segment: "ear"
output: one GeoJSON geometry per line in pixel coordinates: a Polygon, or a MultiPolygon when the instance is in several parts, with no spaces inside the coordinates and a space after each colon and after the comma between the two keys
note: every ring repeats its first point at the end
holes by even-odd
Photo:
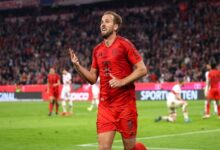
{"type": "Polygon", "coordinates": [[[114,24],[114,31],[117,31],[119,27],[118,24],[114,24]]]}

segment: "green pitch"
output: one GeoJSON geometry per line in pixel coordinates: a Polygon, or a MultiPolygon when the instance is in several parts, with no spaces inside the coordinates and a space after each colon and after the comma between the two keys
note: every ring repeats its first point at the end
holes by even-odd
{"type": "MultiPolygon", "coordinates": [[[[57,116],[47,117],[48,109],[47,102],[0,102],[0,149],[3,150],[97,150],[96,121],[96,110],[89,112],[86,110],[90,103],[86,102],[74,102],[74,115],[67,117],[57,116]]],[[[204,105],[204,101],[193,101],[189,102],[189,110],[192,121],[191,123],[184,123],[181,110],[178,110],[178,115],[176,123],[161,122],[157,123],[154,122],[154,118],[158,116],[168,114],[165,105],[165,101],[143,101],[145,102],[138,101],[137,104],[138,107],[139,119],[137,141],[143,142],[147,146],[149,150],[220,150],[220,119],[214,116],[207,120],[202,119],[204,105]]],[[[123,150],[119,135],[117,133],[113,147],[113,150],[123,150]]]]}

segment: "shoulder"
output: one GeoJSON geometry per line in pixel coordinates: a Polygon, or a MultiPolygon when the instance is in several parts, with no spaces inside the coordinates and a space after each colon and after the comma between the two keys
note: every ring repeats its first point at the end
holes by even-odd
{"type": "Polygon", "coordinates": [[[205,76],[208,76],[209,72],[210,71],[206,71],[205,74],[205,76]]]}
{"type": "Polygon", "coordinates": [[[101,48],[103,45],[102,41],[101,43],[97,44],[93,49],[93,53],[92,51],[93,55],[93,56],[97,56],[96,55],[99,49],[101,49],[101,48]]]}
{"type": "Polygon", "coordinates": [[[69,72],[67,75],[68,78],[71,78],[71,74],[69,72]]]}
{"type": "Polygon", "coordinates": [[[121,36],[117,36],[119,42],[123,43],[124,44],[133,45],[133,44],[130,40],[126,38],[121,36]]]}
{"type": "Polygon", "coordinates": [[[60,78],[60,75],[58,74],[55,75],[59,78],[60,78]]]}
{"type": "Polygon", "coordinates": [[[210,70],[208,76],[211,76],[219,72],[215,70],[210,70]]]}
{"type": "Polygon", "coordinates": [[[179,84],[175,84],[173,88],[176,89],[180,89],[180,85],[179,84]]]}
{"type": "Polygon", "coordinates": [[[120,36],[118,36],[118,42],[126,49],[136,49],[136,48],[132,42],[128,39],[124,37],[120,36]]]}
{"type": "Polygon", "coordinates": [[[99,49],[102,45],[104,43],[101,42],[95,46],[93,50],[95,51],[99,49]]]}

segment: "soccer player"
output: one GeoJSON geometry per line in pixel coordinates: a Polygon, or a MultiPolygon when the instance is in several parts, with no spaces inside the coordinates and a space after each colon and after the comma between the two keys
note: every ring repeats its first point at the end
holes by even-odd
{"type": "MultiPolygon", "coordinates": [[[[208,94],[208,89],[209,91],[208,86],[208,78],[209,72],[211,69],[211,65],[209,64],[208,63],[206,67],[207,69],[207,70],[205,74],[205,82],[206,84],[204,90],[204,94],[206,98],[205,103],[205,112],[204,110],[205,114],[203,117],[205,119],[210,117],[210,102],[207,98],[208,94]]],[[[217,110],[217,105],[216,101],[212,101],[213,103],[214,112],[216,115],[218,111],[217,110]]]]}
{"type": "Polygon", "coordinates": [[[188,105],[186,101],[181,98],[181,88],[184,84],[184,82],[183,77],[179,77],[179,79],[178,83],[173,86],[172,90],[168,93],[167,98],[167,105],[169,112],[168,116],[160,116],[154,120],[156,121],[154,122],[160,122],[158,121],[164,120],[170,122],[175,122],[176,120],[177,115],[176,110],[177,108],[182,107],[183,117],[184,115],[184,121],[186,122],[190,122],[190,120],[188,114],[187,105],[188,105]]]}
{"type": "Polygon", "coordinates": [[[134,81],[146,75],[147,71],[146,67],[140,55],[132,43],[126,38],[122,37],[117,34],[121,26],[122,22],[122,18],[116,13],[112,11],[107,11],[102,15],[100,27],[101,33],[104,40],[94,48],[93,52],[91,69],[89,70],[82,66],[76,55],[72,49],[69,49],[70,53],[71,60],[75,68],[82,77],[90,83],[92,84],[96,83],[99,75],[100,79],[100,98],[97,116],[97,130],[98,138],[99,150],[111,150],[114,138],[117,130],[121,134],[124,147],[124,150],[142,150],[146,149],[143,145],[141,148],[136,144],[137,122],[137,117],[136,102],[134,81]]]}
{"type": "Polygon", "coordinates": [[[99,77],[96,83],[92,85],[92,95],[93,97],[90,107],[88,107],[88,111],[92,111],[93,108],[96,107],[98,108],[99,100],[99,92],[100,94],[99,85],[99,80],[100,82],[99,77]]]}
{"type": "Polygon", "coordinates": [[[51,116],[52,115],[54,104],[56,107],[56,114],[58,114],[59,106],[58,100],[59,98],[59,89],[60,81],[60,77],[56,72],[54,68],[50,68],[49,73],[47,77],[48,81],[47,86],[47,90],[49,97],[49,112],[48,116],[51,116]]]}
{"type": "Polygon", "coordinates": [[[68,69],[63,69],[62,73],[62,77],[63,85],[61,93],[62,106],[63,110],[62,115],[64,116],[73,114],[72,113],[72,108],[73,106],[72,101],[70,95],[71,97],[71,85],[72,81],[71,83],[72,78],[70,73],[66,70],[68,69]],[[69,107],[69,113],[67,110],[67,102],[69,107]]]}
{"type": "MultiPolygon", "coordinates": [[[[218,116],[220,120],[220,107],[219,103],[220,99],[220,91],[219,87],[220,81],[220,71],[216,69],[217,65],[216,61],[212,61],[211,64],[211,68],[213,68],[209,71],[208,78],[208,90],[209,88],[208,93],[207,100],[210,101],[212,100],[216,101],[218,112],[218,116]]],[[[207,114],[203,117],[205,118],[209,118],[210,114],[209,113],[211,112],[207,112],[207,114]]]]}

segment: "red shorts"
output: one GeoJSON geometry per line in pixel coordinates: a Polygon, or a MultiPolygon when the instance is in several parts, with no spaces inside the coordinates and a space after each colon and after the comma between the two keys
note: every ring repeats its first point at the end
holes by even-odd
{"type": "Polygon", "coordinates": [[[59,89],[57,88],[51,88],[50,87],[48,96],[50,97],[54,97],[56,99],[60,98],[59,97],[59,89]]]}
{"type": "Polygon", "coordinates": [[[121,133],[122,137],[127,139],[134,138],[136,137],[137,129],[137,114],[136,107],[132,109],[132,107],[128,107],[124,109],[119,109],[111,108],[100,105],[99,108],[97,118],[97,134],[110,131],[117,131],[121,133]]]}
{"type": "Polygon", "coordinates": [[[210,89],[208,93],[208,99],[211,100],[220,100],[220,89],[216,88],[212,89],[210,89]]]}

